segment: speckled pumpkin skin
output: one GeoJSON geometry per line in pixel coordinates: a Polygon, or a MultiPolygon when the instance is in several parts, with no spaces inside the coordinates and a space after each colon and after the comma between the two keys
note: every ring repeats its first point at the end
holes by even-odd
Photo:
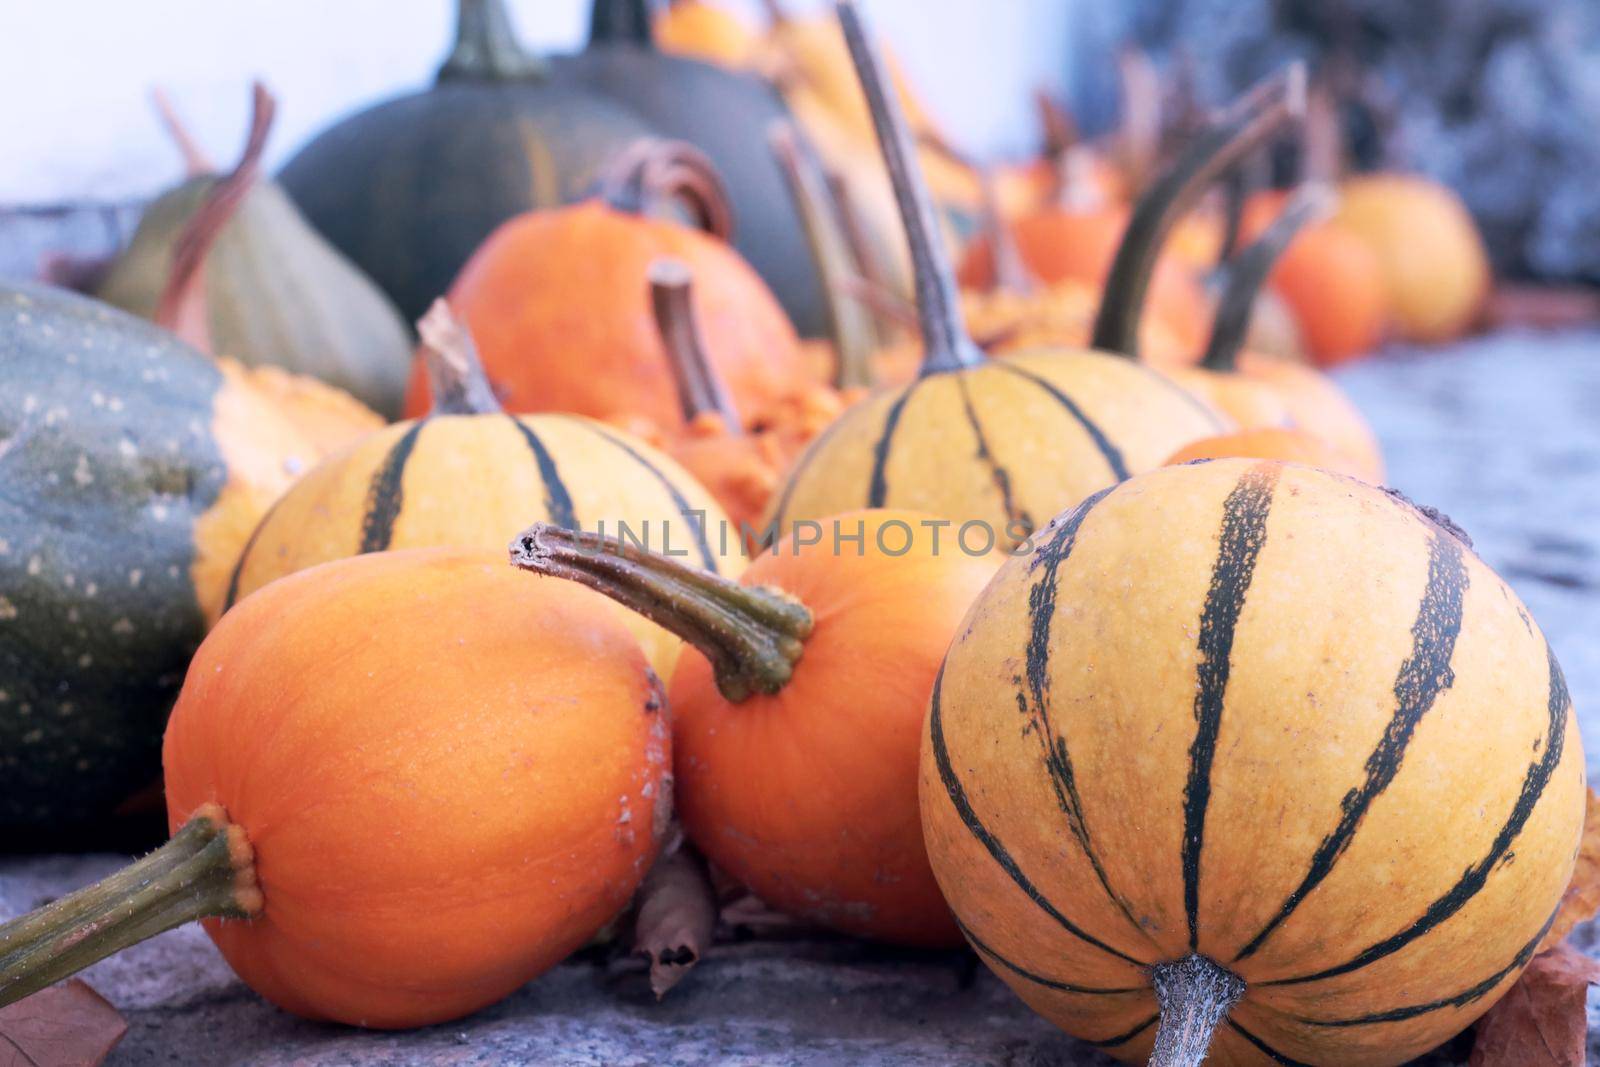
{"type": "Polygon", "coordinates": [[[129,795],[157,780],[162,727],[190,656],[205,632],[208,602],[219,602],[228,565],[261,512],[311,450],[265,399],[165,332],[91,299],[36,285],[2,285],[0,294],[0,593],[0,833],[48,825],[54,835],[108,813],[129,795]]]}
{"type": "Polygon", "coordinates": [[[967,370],[937,374],[870,396],[841,415],[801,456],[774,497],[767,518],[785,532],[800,520],[818,520],[861,507],[894,507],[927,512],[959,522],[978,520],[989,523],[1001,548],[1015,545],[1040,523],[1098,489],[1158,466],[1185,444],[1233,428],[1219,413],[1153,370],[1132,360],[1094,352],[1053,349],[1014,354],[967,370]]]}
{"type": "Polygon", "coordinates": [[[1540,943],[1571,875],[1585,810],[1585,760],[1568,693],[1544,638],[1514,594],[1452,533],[1406,502],[1351,478],[1274,461],[1220,460],[1150,472],[1089,499],[1038,534],[1030,554],[1009,560],[971,610],[933,691],[922,759],[922,814],[931,862],[953,909],[989,966],[1043,1016],[1128,1062],[1144,1062],[1152,1047],[1156,1006],[1145,966],[1200,953],[1239,975],[1248,989],[1217,1033],[1208,1065],[1266,1067],[1276,1063],[1395,1065],[1422,1053],[1471,1023],[1509,987],[1540,943]]]}

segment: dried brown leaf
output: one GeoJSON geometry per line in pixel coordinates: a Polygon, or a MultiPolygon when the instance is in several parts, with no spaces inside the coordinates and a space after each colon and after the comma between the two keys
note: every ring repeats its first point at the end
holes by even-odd
{"type": "Polygon", "coordinates": [[[1581,1067],[1586,1061],[1587,1024],[1586,1007],[1588,986],[1600,980],[1600,963],[1565,943],[1537,955],[1505,996],[1479,1022],[1468,1067],[1581,1067]]]}
{"type": "Polygon", "coordinates": [[[1555,920],[1540,946],[1541,951],[1550,949],[1563,942],[1574,927],[1593,918],[1600,909],[1600,795],[1591,789],[1588,793],[1583,833],[1572,879],[1563,897],[1555,920]]]}
{"type": "Polygon", "coordinates": [[[127,1024],[117,1010],[82,979],[73,979],[41,990],[0,1010],[0,1067],[97,1067],[127,1031],[127,1024]]]}
{"type": "Polygon", "coordinates": [[[663,852],[644,881],[635,922],[634,952],[650,960],[650,985],[658,1000],[680,982],[710,944],[717,913],[715,897],[705,860],[687,842],[663,852]]]}

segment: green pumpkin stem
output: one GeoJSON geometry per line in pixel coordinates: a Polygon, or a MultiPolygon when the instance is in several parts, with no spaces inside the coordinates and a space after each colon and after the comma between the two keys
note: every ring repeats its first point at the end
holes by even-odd
{"type": "Polygon", "coordinates": [[[436,81],[510,81],[542,79],[548,72],[546,61],[523,48],[514,30],[503,0],[457,0],[457,34],[452,50],[437,72],[436,81]]]}
{"type": "Polygon", "coordinates": [[[916,300],[924,350],[921,374],[925,376],[979,365],[986,359],[965,331],[954,272],[942,241],[936,212],[914,153],[913,142],[895,93],[891,91],[877,46],[867,34],[853,0],[839,0],[835,7],[867,103],[906,234],[914,271],[916,300]]]}
{"type": "Polygon", "coordinates": [[[846,278],[859,274],[859,264],[819,164],[802,145],[790,120],[776,120],[768,127],[769,144],[785,178],[804,229],[823,287],[837,363],[833,384],[840,388],[870,388],[874,383],[870,358],[879,343],[872,311],[839,291],[846,278]]]}
{"type": "Polygon", "coordinates": [[[648,217],[674,217],[673,203],[687,210],[698,227],[724,241],[732,240],[734,220],[728,193],[713,163],[704,153],[688,142],[649,137],[638,139],[616,155],[599,172],[592,193],[615,210],[648,217]]]}
{"type": "Polygon", "coordinates": [[[440,297],[417,322],[420,350],[432,398],[431,413],[438,415],[464,415],[500,413],[503,409],[487,376],[469,330],[458,318],[444,299],[440,297]]]}
{"type": "Polygon", "coordinates": [[[814,624],[811,612],[795,598],[776,589],[745,586],[612,537],[536,523],[517,537],[510,547],[511,565],[543,575],[567,579],[599,592],[670,631],[698,649],[710,661],[720,693],[735,704],[757,694],[773,695],[787,684],[814,624]]]}
{"type": "Polygon", "coordinates": [[[1247,91],[1189,143],[1170,166],[1138,199],[1110,270],[1092,334],[1091,348],[1138,358],[1138,329],[1151,279],[1167,234],[1213,183],[1304,112],[1305,68],[1298,62],[1247,91]]]}
{"type": "Polygon", "coordinates": [[[0,1008],[9,1005],[131,945],[188,922],[207,917],[248,919],[260,914],[264,902],[256,881],[251,849],[242,829],[229,823],[218,805],[204,805],[164,846],[108,877],[0,926],[0,1008]]]}
{"type": "Polygon", "coordinates": [[[212,353],[208,310],[205,298],[204,264],[222,231],[234,217],[260,178],[262,157],[275,115],[276,102],[261,82],[252,86],[252,116],[246,143],[238,163],[230,173],[216,180],[177,238],[166,284],[157,303],[152,320],[203,352],[212,353]]]}
{"type": "Polygon", "coordinates": [[[720,415],[729,436],[743,433],[742,420],[722,379],[707,353],[692,302],[692,272],[681,260],[663,257],[653,262],[648,269],[653,315],[680,400],[685,421],[691,421],[705,412],[720,415]]]}
{"type": "Polygon", "coordinates": [[[1281,213],[1254,242],[1236,255],[1229,269],[1225,288],[1219,300],[1205,354],[1200,365],[1215,371],[1233,371],[1247,335],[1257,297],[1276,263],[1304,225],[1331,214],[1336,202],[1336,194],[1331,187],[1320,184],[1303,185],[1285,205],[1281,213]]]}
{"type": "Polygon", "coordinates": [[[150,90],[151,101],[164,128],[178,149],[185,166],[186,177],[193,178],[215,173],[215,166],[201,148],[164,89],[157,87],[150,90]]]}
{"type": "Polygon", "coordinates": [[[1159,1007],[1159,1016],[1153,1050],[1148,1062],[1149,1067],[1198,1067],[1206,1058],[1216,1029],[1245,992],[1245,982],[1203,956],[1193,954],[1180,960],[1156,965],[1149,970],[1159,1007]]]}
{"type": "Polygon", "coordinates": [[[645,0],[594,0],[591,10],[589,45],[619,43],[625,43],[655,49],[650,4],[645,0]]]}

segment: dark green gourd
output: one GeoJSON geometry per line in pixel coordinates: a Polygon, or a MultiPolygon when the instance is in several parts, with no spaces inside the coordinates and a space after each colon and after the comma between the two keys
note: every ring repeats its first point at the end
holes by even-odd
{"type": "Polygon", "coordinates": [[[760,79],[657,50],[652,41],[647,0],[594,0],[588,48],[576,55],[552,60],[554,79],[599,93],[636,112],[663,135],[694,144],[712,160],[728,191],[735,222],[733,244],[770,286],[803,336],[826,337],[829,325],[827,303],[810,248],[780,167],[765,147],[772,122],[791,118],[777,90],[760,79]]]}
{"type": "Polygon", "coordinates": [[[313,455],[273,406],[246,384],[166,331],[98,301],[48,286],[0,284],[0,529],[0,841],[11,847],[46,833],[55,848],[81,829],[98,826],[123,800],[159,779],[162,726],[190,658],[206,630],[207,600],[220,604],[220,583],[256,518],[313,455]]]}
{"type": "MultiPolygon", "coordinates": [[[[215,352],[251,366],[273,365],[339,386],[385,416],[397,416],[413,352],[409,331],[384,293],[310,225],[278,185],[255,178],[274,110],[272,97],[256,85],[251,136],[238,170],[248,170],[254,182],[233,215],[222,227],[203,266],[209,331],[215,352]]],[[[174,131],[189,158],[191,176],[150,203],[127,250],[115,262],[96,293],[103,300],[145,318],[154,318],[172,269],[175,248],[186,227],[221,178],[195,152],[179,128],[174,131]]]]}
{"type": "Polygon", "coordinates": [[[458,37],[433,86],[345,117],[304,146],[282,171],[280,181],[316,228],[375,280],[411,322],[447,289],[468,257],[496,226],[517,214],[581,199],[601,166],[625,146],[657,132],[638,116],[586,89],[550,79],[545,61],[524,51],[516,41],[501,0],[458,0],[458,37]]]}

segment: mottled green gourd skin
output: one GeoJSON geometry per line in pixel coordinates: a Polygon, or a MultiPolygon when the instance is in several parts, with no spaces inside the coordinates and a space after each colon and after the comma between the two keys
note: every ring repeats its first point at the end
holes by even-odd
{"type": "Polygon", "coordinates": [[[581,200],[604,162],[632,142],[657,132],[626,111],[586,94],[547,85],[535,77],[522,81],[458,78],[359,113],[331,127],[305,146],[284,168],[279,180],[314,226],[379,285],[411,321],[447,289],[472,252],[502,222],[520,213],[581,200]]]}
{"type": "Polygon", "coordinates": [[[226,480],[226,467],[211,430],[214,400],[223,379],[211,361],[178,342],[171,334],[88,298],[45,287],[0,284],[0,510],[0,841],[16,842],[47,826],[56,843],[159,779],[162,727],[191,655],[205,633],[190,574],[195,520],[215,501],[226,480]]]}
{"type": "MultiPolygon", "coordinates": [[[[411,336],[394,305],[367,276],[315,231],[277,184],[262,181],[252,188],[235,215],[222,228],[204,264],[205,296],[214,351],[249,365],[273,365],[320,379],[345,390],[391,419],[399,414],[412,354],[411,336]]],[[[96,294],[104,301],[145,318],[153,318],[170,275],[174,247],[188,222],[217,181],[215,176],[193,177],[154,200],[146,210],[128,249],[118,258],[96,294]]]]}
{"type": "Polygon", "coordinates": [[[767,148],[768,129],[775,120],[793,121],[779,93],[770,85],[753,77],[656,50],[650,40],[648,6],[635,0],[595,0],[589,45],[581,54],[551,60],[553,78],[602,94],[641,116],[665,136],[694,144],[710,157],[727,189],[735,223],[733,243],[772,289],[799,332],[808,337],[827,336],[829,318],[818,269],[777,160],[767,148]]]}

